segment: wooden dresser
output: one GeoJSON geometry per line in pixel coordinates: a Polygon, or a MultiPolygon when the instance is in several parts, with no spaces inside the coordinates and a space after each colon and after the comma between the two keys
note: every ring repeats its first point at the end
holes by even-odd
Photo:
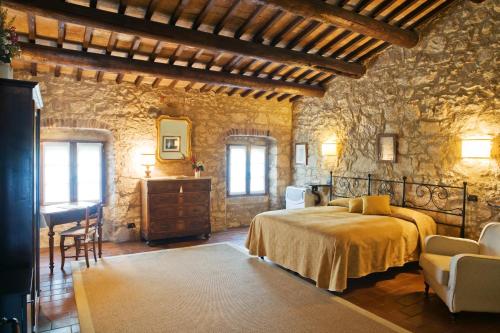
{"type": "Polygon", "coordinates": [[[195,178],[191,177],[181,178],[174,178],[164,177],[162,178],[153,178],[143,179],[141,184],[142,210],[141,235],[143,239],[149,242],[151,241],[176,237],[199,235],[203,235],[208,238],[211,232],[210,219],[210,202],[211,178],[195,178]]]}

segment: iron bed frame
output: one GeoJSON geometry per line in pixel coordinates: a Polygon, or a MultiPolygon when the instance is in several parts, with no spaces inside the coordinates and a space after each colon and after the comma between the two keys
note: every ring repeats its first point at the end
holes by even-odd
{"type": "Polygon", "coordinates": [[[444,222],[435,222],[438,224],[456,228],[460,228],[460,237],[465,238],[467,194],[467,182],[463,182],[461,186],[451,186],[439,184],[420,183],[408,181],[406,176],[402,177],[402,180],[390,180],[374,178],[372,174],[368,174],[367,178],[361,177],[355,177],[337,176],[330,172],[329,193],[330,201],[335,197],[344,198],[355,197],[365,195],[381,195],[383,194],[391,196],[391,204],[395,206],[404,207],[461,217],[461,225],[444,222]]]}

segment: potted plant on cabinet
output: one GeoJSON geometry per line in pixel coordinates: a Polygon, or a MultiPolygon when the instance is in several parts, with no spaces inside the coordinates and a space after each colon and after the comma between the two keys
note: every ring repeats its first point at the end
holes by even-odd
{"type": "Polygon", "coordinates": [[[7,22],[7,10],[0,7],[0,78],[4,78],[13,79],[13,70],[11,64],[12,59],[20,53],[20,48],[18,44],[18,38],[17,34],[13,25],[14,17],[7,22]]]}

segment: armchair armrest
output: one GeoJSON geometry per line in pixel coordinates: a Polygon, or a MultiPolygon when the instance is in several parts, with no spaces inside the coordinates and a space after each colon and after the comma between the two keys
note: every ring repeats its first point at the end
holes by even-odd
{"type": "Polygon", "coordinates": [[[471,254],[460,254],[452,257],[450,263],[450,275],[448,287],[452,292],[449,299],[452,304],[453,312],[466,311],[500,312],[500,286],[499,282],[500,278],[500,257],[471,254]]]}
{"type": "Polygon", "coordinates": [[[459,238],[437,235],[432,235],[425,238],[425,247],[424,252],[441,255],[449,256],[453,256],[459,254],[479,254],[479,245],[476,241],[468,239],[459,238]]]}

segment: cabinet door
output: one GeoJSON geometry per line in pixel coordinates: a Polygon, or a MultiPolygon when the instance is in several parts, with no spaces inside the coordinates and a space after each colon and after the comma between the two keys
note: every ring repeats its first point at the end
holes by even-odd
{"type": "Polygon", "coordinates": [[[0,245],[0,270],[16,267],[26,268],[33,266],[34,242],[34,233],[33,217],[36,210],[34,202],[34,176],[35,172],[34,145],[36,138],[34,129],[35,123],[32,95],[32,88],[17,87],[13,82],[12,86],[0,84],[0,157],[0,194],[0,245]]]}

